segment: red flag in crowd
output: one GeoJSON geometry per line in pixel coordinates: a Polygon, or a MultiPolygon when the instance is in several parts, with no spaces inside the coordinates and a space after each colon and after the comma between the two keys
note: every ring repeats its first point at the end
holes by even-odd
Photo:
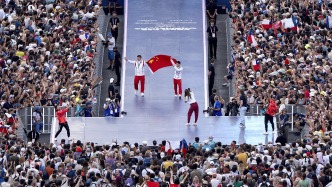
{"type": "Polygon", "coordinates": [[[159,187],[159,183],[158,182],[154,182],[148,181],[146,183],[148,187],[159,187]]]}
{"type": "Polygon", "coordinates": [[[154,73],[158,70],[165,67],[172,66],[173,66],[171,59],[173,59],[173,62],[176,63],[176,59],[172,58],[170,57],[172,56],[164,55],[157,55],[151,58],[151,59],[147,61],[147,65],[148,65],[152,73],[154,73]]]}

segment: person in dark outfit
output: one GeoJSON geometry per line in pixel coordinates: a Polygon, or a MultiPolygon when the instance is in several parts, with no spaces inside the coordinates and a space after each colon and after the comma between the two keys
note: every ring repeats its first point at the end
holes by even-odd
{"type": "Polygon", "coordinates": [[[214,20],[214,23],[216,23],[216,19],[218,14],[217,13],[217,6],[215,2],[213,1],[215,0],[210,0],[209,3],[206,8],[207,15],[209,19],[209,21],[212,20],[214,20]]]}
{"type": "Polygon", "coordinates": [[[114,56],[114,67],[117,78],[116,86],[120,86],[121,78],[120,70],[121,64],[121,55],[119,51],[118,53],[117,47],[115,47],[113,48],[114,56]]]}
{"type": "Polygon", "coordinates": [[[113,98],[111,97],[115,95],[114,78],[111,78],[110,80],[110,84],[108,88],[108,92],[109,98],[113,98]]]}
{"type": "Polygon", "coordinates": [[[36,127],[34,126],[32,126],[32,130],[28,133],[27,134],[27,138],[29,142],[38,142],[39,140],[40,135],[39,134],[36,130],[36,127]]]}
{"type": "Polygon", "coordinates": [[[290,118],[288,114],[287,113],[286,109],[285,108],[281,111],[283,112],[279,115],[279,121],[278,126],[279,130],[284,136],[286,140],[287,143],[288,140],[288,135],[289,127],[290,121],[289,123],[290,118]]]}
{"type": "Polygon", "coordinates": [[[109,0],[102,0],[101,6],[103,7],[103,10],[106,16],[107,15],[110,13],[111,7],[111,1],[109,0]]]}
{"type": "Polygon", "coordinates": [[[208,69],[209,70],[208,74],[209,78],[209,94],[211,97],[213,86],[214,86],[215,72],[214,61],[216,60],[212,59],[208,69]]]}
{"type": "Polygon", "coordinates": [[[210,25],[207,29],[208,34],[209,34],[208,38],[209,44],[210,58],[214,58],[216,59],[217,43],[217,34],[218,28],[215,26],[214,21],[215,20],[210,20],[210,25]]]}
{"type": "Polygon", "coordinates": [[[117,14],[116,11],[113,11],[112,13],[112,17],[110,19],[110,24],[112,36],[115,38],[115,43],[116,43],[118,36],[118,29],[120,21],[118,17],[117,18],[117,14]]]}

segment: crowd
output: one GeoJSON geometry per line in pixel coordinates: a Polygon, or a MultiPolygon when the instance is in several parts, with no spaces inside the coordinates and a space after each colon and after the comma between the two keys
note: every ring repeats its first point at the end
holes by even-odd
{"type": "MultiPolygon", "coordinates": [[[[172,144],[167,141],[134,143],[114,141],[103,145],[75,140],[54,142],[49,145],[39,143],[38,138],[30,132],[30,141],[26,144],[14,134],[8,134],[1,137],[0,146],[0,186],[27,186],[31,187],[56,186],[84,186],[99,187],[122,186],[168,186],[243,187],[251,186],[314,187],[332,186],[332,139],[331,126],[332,118],[329,105],[331,96],[330,67],[332,55],[329,20],[330,4],[324,1],[309,1],[233,0],[230,14],[235,32],[233,51],[234,64],[230,64],[230,75],[224,77],[228,82],[234,74],[237,90],[247,96],[248,105],[258,104],[262,106],[262,114],[265,105],[269,103],[267,99],[273,98],[280,109],[286,104],[306,105],[306,114],[294,114],[295,127],[310,125],[311,136],[291,143],[277,140],[276,144],[270,142],[266,145],[253,145],[245,144],[237,145],[236,141],[223,143],[231,144],[224,145],[210,137],[201,142],[198,136],[193,140],[183,140],[172,144]],[[283,22],[278,26],[267,28],[261,23],[265,19],[269,20],[268,26],[283,20],[291,17],[297,29],[287,28],[283,22]]],[[[92,0],[90,5],[85,1],[19,1],[11,0],[3,3],[0,8],[1,80],[1,123],[9,125],[15,124],[15,110],[27,106],[80,106],[85,103],[90,107],[94,97],[93,88],[100,83],[101,79],[94,79],[93,73],[95,66],[93,62],[96,48],[98,27],[96,17],[100,7],[92,0]]],[[[218,116],[225,104],[228,114],[238,113],[237,97],[231,99],[232,104],[226,104],[211,88],[212,95],[210,101],[215,107],[210,112],[218,116]]],[[[106,103],[121,101],[114,86],[114,78],[109,81],[113,87],[106,103]]],[[[40,124],[40,108],[36,107],[32,117],[36,128],[40,124]]],[[[104,115],[115,115],[110,109],[104,115]]],[[[209,15],[215,19],[217,15],[209,15]]]]}
{"type": "Polygon", "coordinates": [[[143,140],[142,144],[125,142],[121,143],[115,141],[101,145],[91,142],[82,143],[80,140],[56,141],[50,145],[42,144],[37,141],[25,143],[12,134],[1,139],[0,172],[0,180],[1,186],[8,186],[20,187],[27,186],[32,187],[57,186],[62,187],[73,186],[78,187],[82,186],[97,187],[126,186],[185,186],[226,187],[230,186],[239,187],[269,186],[282,187],[316,187],[331,186],[332,176],[332,149],[331,135],[322,138],[317,136],[310,141],[297,141],[283,146],[279,143],[274,144],[270,142],[266,145],[259,144],[255,146],[247,144],[237,145],[235,140],[224,146],[221,142],[215,142],[212,136],[201,142],[198,136],[190,143],[183,139],[178,142],[163,141],[159,143],[155,141],[149,143],[143,140]]]}
{"type": "Polygon", "coordinates": [[[331,71],[330,67],[332,58],[330,17],[332,5],[329,1],[281,1],[259,0],[253,1],[239,0],[232,1],[232,10],[229,14],[233,21],[233,25],[234,33],[233,37],[234,45],[232,46],[235,71],[236,89],[238,93],[244,89],[248,101],[248,105],[260,105],[264,114],[263,108],[269,103],[268,99],[271,95],[280,109],[284,108],[288,104],[305,107],[307,113],[294,113],[295,118],[294,123],[296,127],[308,125],[312,136],[315,131],[321,131],[326,132],[331,131],[332,118],[330,101],[331,97],[331,71]]]}
{"type": "Polygon", "coordinates": [[[100,7],[96,1],[82,1],[72,0],[68,1],[60,0],[35,0],[29,1],[9,0],[0,2],[0,69],[1,67],[0,76],[0,96],[1,100],[0,111],[0,117],[1,123],[6,124],[17,109],[34,106],[55,106],[53,105],[72,106],[82,105],[93,102],[94,94],[93,89],[101,83],[101,78],[95,78],[94,74],[95,68],[94,58],[96,54],[97,35],[99,31],[97,20],[100,7]]]}

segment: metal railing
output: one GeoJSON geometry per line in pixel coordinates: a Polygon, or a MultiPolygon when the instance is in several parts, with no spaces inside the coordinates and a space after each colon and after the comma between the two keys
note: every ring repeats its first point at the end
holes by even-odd
{"type": "MultiPolygon", "coordinates": [[[[43,123],[41,132],[44,133],[49,133],[51,130],[52,120],[54,116],[55,118],[55,108],[52,106],[46,106],[44,107],[40,107],[40,110],[42,114],[42,123],[43,123]]],[[[33,117],[34,107],[27,107],[17,111],[17,113],[21,120],[22,125],[29,131],[32,129],[33,121],[33,117]]],[[[75,117],[76,107],[71,107],[73,108],[69,108],[69,110],[67,113],[67,117],[75,117]]]]}
{"type": "MultiPolygon", "coordinates": [[[[290,117],[291,129],[293,132],[294,128],[294,118],[293,114],[296,113],[306,115],[306,106],[304,105],[285,105],[286,111],[287,109],[287,113],[290,117]]],[[[261,116],[263,115],[261,111],[262,107],[258,105],[251,105],[248,112],[247,111],[246,116],[261,116]]]]}

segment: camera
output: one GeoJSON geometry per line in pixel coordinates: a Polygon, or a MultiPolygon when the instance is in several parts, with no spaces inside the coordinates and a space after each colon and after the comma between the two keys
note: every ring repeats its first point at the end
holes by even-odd
{"type": "Polygon", "coordinates": [[[127,115],[127,112],[123,111],[120,113],[123,115],[127,115]]]}
{"type": "Polygon", "coordinates": [[[203,110],[203,113],[209,113],[210,110],[214,108],[210,107],[209,107],[205,110],[203,110]]]}

